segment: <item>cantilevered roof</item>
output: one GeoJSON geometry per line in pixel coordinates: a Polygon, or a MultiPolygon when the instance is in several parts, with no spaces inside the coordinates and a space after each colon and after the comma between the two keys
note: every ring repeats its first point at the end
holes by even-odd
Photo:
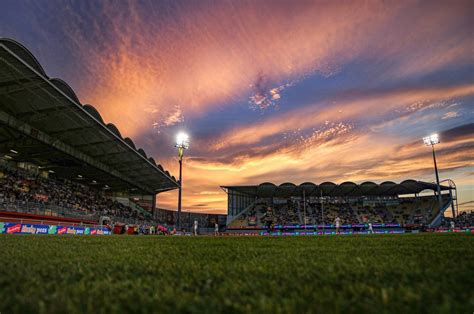
{"type": "Polygon", "coordinates": [[[71,87],[61,79],[49,78],[34,56],[23,46],[12,39],[0,38],[0,152],[11,149],[19,152],[18,156],[13,153],[13,157],[23,161],[33,158],[37,161],[53,161],[50,166],[55,168],[55,173],[61,172],[65,176],[75,176],[82,171],[88,171],[89,178],[117,189],[128,188],[150,193],[155,193],[179,187],[179,182],[150,157],[129,138],[123,138],[116,126],[110,123],[105,123],[98,111],[90,104],[82,105],[71,87]]]}
{"type": "MultiPolygon", "coordinates": [[[[389,181],[378,184],[371,182],[365,182],[361,184],[357,184],[352,182],[345,182],[340,184],[336,184],[331,182],[324,182],[319,185],[311,182],[307,182],[297,185],[290,183],[284,183],[278,186],[268,182],[257,185],[237,186],[222,186],[225,190],[238,192],[253,196],[264,197],[279,197],[283,198],[294,197],[300,197],[304,195],[308,197],[330,196],[335,197],[362,196],[395,196],[405,194],[412,194],[419,193],[425,190],[437,190],[436,184],[413,180],[406,180],[400,183],[396,183],[389,181]]],[[[441,186],[441,190],[450,190],[449,186],[441,186]]]]}

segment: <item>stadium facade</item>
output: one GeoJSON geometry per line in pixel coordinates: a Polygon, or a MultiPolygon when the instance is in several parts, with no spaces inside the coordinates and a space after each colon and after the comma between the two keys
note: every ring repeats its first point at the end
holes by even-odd
{"type": "Polygon", "coordinates": [[[451,208],[455,216],[456,189],[453,182],[449,180],[448,185],[441,185],[442,209],[436,192],[438,186],[433,183],[411,180],[406,180],[400,183],[388,181],[380,184],[372,182],[367,182],[360,184],[349,182],[338,184],[327,182],[320,184],[309,182],[298,185],[291,183],[284,183],[278,186],[271,183],[263,183],[258,185],[238,186],[222,186],[228,195],[227,229],[236,231],[263,230],[274,228],[281,230],[290,229],[329,229],[334,228],[334,220],[339,217],[344,227],[351,229],[365,227],[370,223],[380,227],[388,226],[402,228],[412,225],[422,225],[433,227],[440,224],[446,209],[451,208]]]}
{"type": "Polygon", "coordinates": [[[68,193],[57,186],[57,181],[66,182],[69,189],[79,189],[70,197],[79,202],[89,193],[99,193],[100,202],[105,203],[102,197],[122,204],[114,205],[110,213],[128,210],[146,217],[151,215],[155,211],[157,194],[178,188],[180,184],[175,178],[141,148],[137,148],[131,138],[123,137],[117,127],[110,123],[105,123],[98,111],[89,104],[82,104],[70,86],[59,78],[49,78],[34,56],[21,44],[11,39],[0,38],[0,171],[2,179],[12,182],[10,190],[1,192],[0,199],[3,210],[8,209],[26,213],[39,213],[49,216],[63,215],[82,221],[97,221],[99,213],[91,213],[89,208],[81,208],[82,217],[76,209],[60,208],[52,202],[51,195],[45,192],[25,196],[27,190],[44,191],[54,191],[58,193],[68,193]],[[83,190],[81,186],[85,186],[90,190],[83,190]]]}

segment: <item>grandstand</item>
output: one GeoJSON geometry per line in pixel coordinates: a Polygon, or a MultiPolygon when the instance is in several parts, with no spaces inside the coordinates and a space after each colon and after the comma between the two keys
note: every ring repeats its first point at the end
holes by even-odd
{"type": "Polygon", "coordinates": [[[179,188],[179,182],[141,148],[137,148],[131,138],[124,138],[113,124],[106,124],[96,109],[87,103],[83,105],[68,84],[58,78],[49,78],[34,56],[22,45],[12,39],[0,38],[0,217],[24,217],[79,223],[98,224],[103,217],[114,222],[135,223],[152,220],[156,205],[156,194],[179,188]]]}
{"type": "Polygon", "coordinates": [[[222,186],[228,195],[228,206],[227,229],[236,232],[254,230],[260,231],[270,228],[282,230],[333,229],[336,217],[340,218],[344,228],[352,231],[365,228],[369,222],[378,228],[397,228],[401,230],[410,226],[420,226],[435,227],[440,225],[444,215],[444,211],[450,207],[455,215],[455,208],[456,190],[451,186],[441,186],[442,196],[442,207],[439,206],[439,200],[435,192],[437,188],[436,184],[412,180],[407,180],[397,184],[391,181],[378,184],[371,182],[366,182],[359,185],[351,182],[346,182],[339,185],[331,182],[326,182],[319,185],[309,182],[298,185],[287,183],[277,186],[271,183],[249,186],[222,186]]]}

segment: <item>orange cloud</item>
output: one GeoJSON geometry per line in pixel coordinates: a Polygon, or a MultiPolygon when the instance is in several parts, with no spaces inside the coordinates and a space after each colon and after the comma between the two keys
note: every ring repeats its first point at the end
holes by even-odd
{"type": "MultiPolygon", "coordinates": [[[[223,185],[259,184],[265,181],[271,181],[278,184],[289,181],[298,184],[306,181],[321,182],[331,180],[340,183],[347,181],[363,182],[369,180],[379,182],[390,180],[400,181],[410,178],[432,181],[434,180],[431,152],[429,148],[424,147],[420,140],[406,145],[398,145],[398,137],[389,137],[385,135],[379,139],[377,134],[369,133],[363,133],[351,138],[348,142],[324,143],[307,148],[303,153],[296,153],[289,148],[283,149],[264,156],[247,156],[244,162],[230,163],[213,163],[211,159],[204,162],[189,160],[185,160],[185,174],[187,179],[184,184],[184,208],[191,211],[221,213],[226,211],[227,203],[226,195],[218,186],[223,185]],[[199,193],[204,190],[209,193],[199,193]]],[[[446,178],[446,174],[452,173],[458,169],[468,169],[474,167],[474,140],[464,134],[440,144],[438,148],[438,164],[441,170],[441,179],[446,178]]],[[[159,196],[159,205],[165,207],[176,208],[176,195],[166,193],[159,196]]],[[[460,196],[469,200],[469,193],[465,193],[460,196]]],[[[464,184],[461,179],[458,184],[464,184]]]]}
{"type": "Polygon", "coordinates": [[[257,143],[267,137],[293,130],[309,128],[327,121],[341,121],[365,117],[380,117],[395,110],[406,109],[409,111],[421,110],[433,103],[440,101],[474,94],[474,85],[469,84],[455,87],[433,88],[411,90],[395,91],[391,91],[381,94],[356,97],[354,95],[336,100],[336,104],[332,105],[328,108],[324,108],[324,103],[317,104],[287,112],[267,120],[235,129],[230,131],[226,134],[222,135],[220,139],[212,141],[216,143],[212,148],[218,150],[225,147],[257,143]]]}
{"type": "Polygon", "coordinates": [[[101,20],[86,18],[72,10],[63,10],[62,27],[76,57],[83,61],[86,80],[81,82],[79,89],[84,101],[92,103],[99,108],[106,121],[116,123],[125,136],[133,136],[152,126],[159,116],[172,116],[174,106],[180,106],[185,116],[200,116],[211,108],[235,102],[245,102],[251,94],[251,87],[262,74],[273,82],[287,82],[318,73],[324,76],[334,75],[348,63],[357,59],[390,60],[395,65],[385,73],[376,75],[375,80],[434,70],[458,60],[470,60],[470,39],[453,34],[452,29],[469,16],[470,1],[453,4],[429,3],[422,5],[401,1],[388,3],[380,2],[329,2],[325,1],[273,2],[271,6],[265,1],[225,1],[190,3],[176,3],[168,6],[152,3],[146,8],[131,0],[119,6],[114,2],[104,2],[96,9],[101,20]],[[88,25],[88,32],[80,31],[84,24],[88,25]],[[444,41],[447,32],[451,35],[449,41],[444,41]],[[149,107],[156,111],[150,115],[149,107]]]}

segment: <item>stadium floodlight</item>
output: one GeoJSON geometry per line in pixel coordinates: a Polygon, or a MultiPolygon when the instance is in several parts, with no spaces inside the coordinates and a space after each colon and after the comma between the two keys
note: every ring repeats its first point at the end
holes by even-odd
{"type": "Polygon", "coordinates": [[[438,199],[439,203],[440,211],[442,210],[442,198],[441,193],[439,176],[434,146],[440,143],[439,136],[435,133],[430,135],[423,138],[423,141],[426,146],[431,146],[432,148],[432,153],[434,164],[436,180],[437,188],[438,199]]]}
{"type": "Polygon", "coordinates": [[[10,150],[11,153],[18,154],[18,151],[11,149],[10,150]]]}
{"type": "Polygon", "coordinates": [[[423,138],[423,142],[424,142],[426,146],[431,146],[440,143],[438,134],[432,134],[429,136],[427,136],[423,138]]]}
{"type": "Polygon", "coordinates": [[[185,133],[182,132],[177,135],[176,143],[175,147],[183,149],[188,149],[189,147],[189,136],[185,133]]]}
{"type": "Polygon", "coordinates": [[[182,192],[182,162],[184,154],[184,150],[189,148],[189,136],[185,133],[183,132],[179,132],[177,136],[175,147],[178,148],[179,166],[179,181],[178,202],[177,225],[179,231],[181,228],[181,214],[182,192]]]}

